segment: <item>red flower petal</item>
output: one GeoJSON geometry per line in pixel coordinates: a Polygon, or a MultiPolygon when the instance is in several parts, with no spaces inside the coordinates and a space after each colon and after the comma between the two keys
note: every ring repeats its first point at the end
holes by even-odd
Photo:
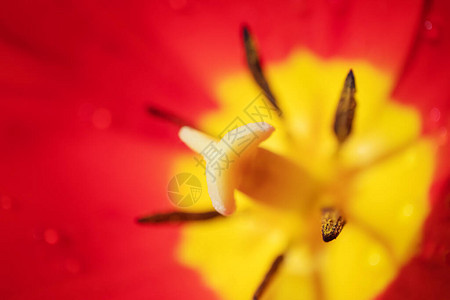
{"type": "Polygon", "coordinates": [[[431,193],[433,204],[432,210],[425,224],[421,252],[406,266],[402,270],[398,277],[385,292],[381,299],[396,299],[400,298],[417,299],[450,299],[450,290],[448,286],[450,278],[450,160],[448,155],[450,148],[447,133],[450,129],[450,120],[449,116],[450,108],[449,102],[450,92],[448,85],[450,62],[447,57],[450,50],[450,40],[446,34],[450,29],[450,21],[447,16],[450,11],[450,4],[446,1],[434,1],[430,7],[425,11],[423,21],[419,29],[418,36],[414,49],[406,66],[405,72],[396,89],[395,96],[402,101],[411,103],[419,108],[425,121],[425,132],[436,136],[441,145],[438,154],[438,165],[435,182],[431,193]]]}
{"type": "MultiPolygon", "coordinates": [[[[133,218],[150,208],[163,209],[168,207],[164,201],[166,182],[160,173],[167,170],[172,154],[160,142],[173,142],[175,130],[147,117],[144,105],[155,103],[194,120],[204,110],[214,106],[209,90],[211,82],[223,74],[245,67],[238,30],[243,22],[250,24],[258,38],[263,57],[271,61],[286,56],[293,47],[307,47],[325,57],[338,56],[367,59],[395,74],[399,73],[412,44],[421,14],[421,1],[387,1],[367,2],[343,0],[307,3],[264,1],[240,4],[224,2],[199,3],[172,0],[168,2],[137,1],[98,3],[86,2],[66,3],[51,1],[12,1],[3,4],[0,13],[1,100],[0,137],[4,144],[0,151],[1,233],[1,294],[9,298],[24,299],[38,298],[133,299],[163,298],[212,299],[211,293],[203,288],[192,272],[173,264],[171,249],[177,238],[177,229],[148,229],[133,225],[133,218]],[[154,140],[144,140],[149,134],[154,140]]],[[[399,97],[408,101],[423,90],[406,94],[402,91],[423,81],[420,65],[426,65],[426,58],[417,59],[418,71],[408,71],[398,90],[399,97]]],[[[429,96],[440,105],[441,114],[446,110],[442,96],[447,86],[440,86],[415,100],[420,105],[425,105],[429,96]]],[[[436,71],[448,51],[440,40],[436,47],[431,70],[436,71]]],[[[442,85],[446,78],[443,67],[436,75],[442,85]]]]}

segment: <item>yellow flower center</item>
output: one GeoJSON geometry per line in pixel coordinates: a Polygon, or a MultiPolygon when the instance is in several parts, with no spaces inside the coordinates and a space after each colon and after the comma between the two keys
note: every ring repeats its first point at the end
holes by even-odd
{"type": "MultiPolygon", "coordinates": [[[[266,74],[283,113],[283,121],[273,112],[263,111],[267,117],[256,114],[253,105],[257,105],[259,91],[248,72],[237,73],[220,80],[213,91],[221,106],[219,110],[204,117],[200,123],[210,132],[219,133],[236,119],[245,123],[264,121],[274,126],[277,131],[259,146],[285,159],[277,160],[262,155],[258,165],[249,166],[243,173],[245,180],[241,187],[246,194],[236,190],[236,212],[229,217],[185,225],[177,253],[181,262],[197,270],[205,281],[223,299],[250,299],[276,256],[285,252],[285,258],[276,276],[264,294],[265,299],[370,299],[381,291],[396,274],[400,267],[416,252],[423,222],[428,212],[428,193],[435,163],[432,143],[421,136],[420,116],[413,109],[399,105],[390,99],[393,78],[363,61],[322,60],[307,52],[301,51],[293,54],[285,61],[267,66],[266,74]],[[338,151],[338,143],[332,129],[336,109],[345,76],[350,67],[354,70],[357,84],[357,105],[352,134],[338,151]],[[342,210],[347,222],[338,238],[330,243],[322,242],[320,221],[321,208],[329,206],[337,207],[342,210]]],[[[186,155],[176,162],[173,173],[190,172],[202,180],[202,185],[206,189],[205,170],[197,165],[192,155],[186,155]]],[[[199,202],[189,210],[200,211],[213,208],[205,190],[199,202]]]]}

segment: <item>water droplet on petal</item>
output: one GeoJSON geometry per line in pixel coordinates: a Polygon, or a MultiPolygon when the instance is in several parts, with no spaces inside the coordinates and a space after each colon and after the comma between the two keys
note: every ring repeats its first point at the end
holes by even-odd
{"type": "Polygon", "coordinates": [[[291,249],[286,255],[285,262],[285,267],[288,272],[295,274],[299,276],[307,276],[311,274],[315,269],[315,265],[314,261],[311,256],[311,254],[306,246],[296,247],[291,249]]]}
{"type": "Polygon", "coordinates": [[[448,132],[446,128],[444,127],[443,127],[438,131],[437,136],[437,144],[442,146],[443,145],[447,143],[448,137],[448,132]]]}
{"type": "Polygon", "coordinates": [[[440,36],[440,30],[437,21],[429,19],[426,19],[424,23],[424,35],[429,41],[433,41],[433,42],[438,40],[440,36]]]}
{"type": "Polygon", "coordinates": [[[58,232],[54,229],[53,229],[50,228],[45,230],[43,235],[45,242],[51,245],[53,245],[57,244],[59,240],[59,236],[58,232]]]}
{"type": "Polygon", "coordinates": [[[10,210],[12,207],[12,200],[9,196],[3,195],[1,196],[0,197],[0,205],[3,210],[10,210]]]}
{"type": "Polygon", "coordinates": [[[411,204],[407,204],[403,207],[402,211],[402,215],[406,217],[410,217],[413,214],[414,210],[414,206],[411,204]]]}
{"type": "Polygon", "coordinates": [[[381,259],[381,257],[379,253],[378,252],[374,252],[369,255],[368,260],[369,265],[374,266],[378,265],[381,259]]]}
{"type": "Polygon", "coordinates": [[[429,114],[430,118],[431,121],[436,123],[440,120],[441,114],[440,110],[438,108],[434,107],[433,107],[430,112],[429,114]]]}
{"type": "Polygon", "coordinates": [[[92,115],[92,122],[94,126],[95,127],[102,130],[110,127],[112,118],[111,113],[110,111],[104,108],[97,108],[92,115]]]}

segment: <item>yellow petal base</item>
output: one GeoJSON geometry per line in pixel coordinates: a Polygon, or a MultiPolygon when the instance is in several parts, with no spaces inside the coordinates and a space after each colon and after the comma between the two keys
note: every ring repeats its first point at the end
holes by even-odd
{"type": "MultiPolygon", "coordinates": [[[[285,251],[286,258],[265,294],[263,299],[371,299],[389,283],[404,263],[416,252],[423,222],[428,212],[428,193],[434,168],[434,149],[431,143],[420,135],[421,122],[418,112],[395,103],[389,98],[393,78],[362,61],[322,60],[305,51],[292,54],[286,61],[267,66],[267,77],[283,111],[283,123],[273,114],[265,121],[277,128],[272,137],[263,143],[262,147],[295,162],[313,184],[302,187],[290,184],[292,190],[274,191],[273,195],[280,195],[266,204],[236,191],[237,211],[232,216],[202,223],[190,224],[184,227],[177,252],[179,261],[199,271],[204,281],[216,291],[219,298],[233,300],[250,299],[275,257],[285,251]],[[350,68],[354,70],[357,88],[356,100],[357,104],[353,134],[337,153],[337,139],[333,136],[332,125],[335,110],[345,76],[350,68]],[[340,236],[330,243],[322,243],[320,229],[320,208],[329,203],[343,208],[347,221],[340,236]],[[276,203],[301,203],[290,208],[276,203]]],[[[222,105],[220,110],[206,116],[201,122],[208,131],[219,133],[237,118],[247,123],[254,122],[248,106],[260,92],[247,72],[241,72],[217,82],[215,95],[222,105]]],[[[178,159],[172,173],[190,172],[198,177],[206,188],[204,169],[196,165],[192,155],[178,159]]],[[[213,209],[206,192],[192,210],[213,209]]],[[[286,181],[298,179],[287,170],[285,176],[286,181]]]]}

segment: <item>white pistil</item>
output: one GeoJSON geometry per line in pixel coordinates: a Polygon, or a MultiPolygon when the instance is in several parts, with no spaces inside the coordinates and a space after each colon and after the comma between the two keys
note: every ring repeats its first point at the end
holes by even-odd
{"type": "Polygon", "coordinates": [[[203,155],[206,162],[206,176],[208,192],[212,202],[213,207],[220,213],[224,215],[231,215],[235,210],[235,206],[234,191],[239,185],[242,179],[242,171],[241,167],[250,156],[254,154],[259,144],[265,140],[273,133],[274,129],[272,126],[264,122],[246,124],[236,128],[225,134],[221,140],[217,142],[215,139],[199,131],[189,127],[182,127],[179,132],[179,137],[189,148],[198,153],[203,155]],[[214,159],[211,158],[214,154],[214,159]]]}

